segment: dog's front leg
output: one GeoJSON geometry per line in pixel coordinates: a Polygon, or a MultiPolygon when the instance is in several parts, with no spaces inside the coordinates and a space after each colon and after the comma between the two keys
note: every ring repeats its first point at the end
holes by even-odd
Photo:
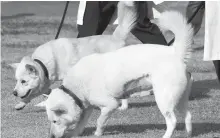
{"type": "Polygon", "coordinates": [[[113,111],[117,109],[119,105],[119,102],[115,99],[107,100],[106,98],[106,100],[108,104],[107,106],[101,108],[101,114],[98,119],[97,122],[97,128],[94,134],[97,136],[101,136],[103,134],[104,126],[106,123],[106,122],[110,116],[113,112],[113,111]]]}
{"type": "Polygon", "coordinates": [[[86,126],[87,123],[92,113],[93,109],[93,107],[89,107],[85,109],[82,114],[80,120],[77,124],[72,134],[72,136],[78,136],[82,134],[85,126],[86,126]]]}

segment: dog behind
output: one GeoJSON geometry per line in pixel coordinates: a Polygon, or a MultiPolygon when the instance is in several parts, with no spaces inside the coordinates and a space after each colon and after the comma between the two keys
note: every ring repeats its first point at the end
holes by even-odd
{"type": "Polygon", "coordinates": [[[125,40],[132,28],[134,27],[136,19],[136,10],[133,4],[133,2],[129,2],[128,6],[123,2],[119,2],[118,7],[119,24],[115,31],[114,31],[113,35],[103,35],[95,36],[80,38],[62,38],[48,42],[38,47],[31,56],[32,57],[27,56],[22,59],[20,63],[16,63],[12,64],[12,67],[15,68],[15,77],[17,81],[13,94],[16,96],[21,98],[21,102],[14,107],[17,109],[23,109],[27,103],[28,103],[34,98],[44,93],[50,93],[49,86],[55,82],[55,81],[62,80],[66,74],[67,70],[72,66],[73,66],[83,57],[89,55],[93,53],[103,53],[115,50],[125,46],[125,40]]]}

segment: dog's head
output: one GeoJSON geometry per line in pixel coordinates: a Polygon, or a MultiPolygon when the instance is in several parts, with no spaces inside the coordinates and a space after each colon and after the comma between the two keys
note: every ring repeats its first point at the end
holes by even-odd
{"type": "Polygon", "coordinates": [[[60,138],[64,137],[67,133],[70,126],[74,125],[80,120],[80,116],[82,112],[81,108],[76,104],[72,97],[65,93],[61,89],[57,88],[52,90],[51,93],[46,100],[36,105],[36,106],[45,107],[46,107],[46,110],[48,118],[51,123],[50,132],[50,138],[60,138]]]}
{"type": "Polygon", "coordinates": [[[40,69],[39,65],[32,59],[29,57],[24,57],[21,61],[20,63],[14,63],[10,65],[15,69],[15,77],[17,81],[13,93],[16,96],[21,98],[22,100],[27,101],[32,99],[37,96],[41,95],[43,93],[41,90],[41,89],[45,83],[43,81],[43,73],[40,69]]]}

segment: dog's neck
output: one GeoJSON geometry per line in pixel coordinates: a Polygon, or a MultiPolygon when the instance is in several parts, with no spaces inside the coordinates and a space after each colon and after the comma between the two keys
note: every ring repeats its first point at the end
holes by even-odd
{"type": "Polygon", "coordinates": [[[49,73],[46,66],[39,60],[39,61],[34,60],[36,67],[36,68],[38,72],[38,76],[40,80],[40,82],[39,89],[40,93],[44,94],[43,93],[47,94],[49,92],[50,84],[51,86],[51,81],[49,77],[49,73]]]}
{"type": "Polygon", "coordinates": [[[49,75],[48,71],[46,67],[40,60],[36,59],[33,60],[38,63],[41,67],[44,73],[44,76],[48,79],[49,79],[49,75]]]}
{"type": "Polygon", "coordinates": [[[43,58],[38,57],[36,58],[32,57],[34,61],[35,60],[36,60],[36,59],[40,61],[43,66],[39,64],[40,63],[35,61],[38,65],[38,68],[44,75],[40,78],[46,81],[49,81],[50,84],[54,83],[56,80],[60,80],[57,78],[59,78],[58,73],[56,71],[56,65],[54,61],[55,60],[46,60],[43,58]],[[47,74],[45,74],[46,72],[44,71],[47,70],[47,74]],[[48,77],[47,75],[48,73],[48,77]],[[44,68],[45,66],[45,69],[44,68]]]}
{"type": "Polygon", "coordinates": [[[58,88],[64,91],[62,92],[64,92],[73,98],[73,99],[78,106],[83,110],[85,108],[83,104],[83,103],[80,98],[68,89],[63,85],[62,85],[58,88]]]}
{"type": "Polygon", "coordinates": [[[46,54],[48,55],[43,54],[45,55],[40,54],[37,52],[32,55],[32,59],[37,59],[41,61],[45,66],[47,69],[50,83],[52,84],[56,81],[58,81],[63,80],[64,76],[65,76],[66,72],[70,65],[65,63],[66,62],[65,60],[61,60],[57,59],[57,55],[55,56],[51,53],[46,54]]]}

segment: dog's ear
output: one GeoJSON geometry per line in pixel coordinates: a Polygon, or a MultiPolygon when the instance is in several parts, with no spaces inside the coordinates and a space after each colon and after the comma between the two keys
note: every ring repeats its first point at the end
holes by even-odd
{"type": "Polygon", "coordinates": [[[20,63],[13,63],[8,65],[13,68],[15,71],[16,69],[20,63]]]}
{"type": "Polygon", "coordinates": [[[47,100],[43,101],[35,105],[35,106],[40,107],[46,107],[46,101],[47,100]]]}
{"type": "Polygon", "coordinates": [[[38,72],[35,66],[28,64],[26,64],[25,66],[26,70],[30,73],[28,74],[37,75],[38,73],[38,72]]]}
{"type": "Polygon", "coordinates": [[[22,62],[27,63],[31,62],[32,64],[33,60],[30,56],[25,56],[22,58],[22,62]]]}
{"type": "Polygon", "coordinates": [[[67,113],[68,110],[67,109],[64,105],[60,104],[57,105],[49,110],[53,111],[57,116],[60,116],[67,113]]]}

